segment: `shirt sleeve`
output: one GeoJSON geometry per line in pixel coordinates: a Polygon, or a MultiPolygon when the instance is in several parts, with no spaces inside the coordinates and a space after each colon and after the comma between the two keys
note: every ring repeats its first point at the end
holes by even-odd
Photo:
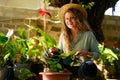
{"type": "Polygon", "coordinates": [[[97,42],[96,38],[92,32],[91,33],[89,36],[91,36],[88,38],[90,38],[89,42],[90,40],[89,44],[90,42],[90,50],[93,54],[94,55],[94,59],[98,59],[100,55],[100,52],[98,46],[98,40],[97,42]]]}

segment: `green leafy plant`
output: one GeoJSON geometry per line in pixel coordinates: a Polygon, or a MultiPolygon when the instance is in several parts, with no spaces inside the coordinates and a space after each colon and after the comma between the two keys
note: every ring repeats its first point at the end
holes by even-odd
{"type": "MultiPolygon", "coordinates": [[[[39,48],[35,49],[34,50],[34,51],[33,50],[33,48],[32,48],[27,52],[31,53],[29,52],[34,52],[36,51],[39,55],[40,53],[39,58],[41,60],[42,60],[44,64],[42,65],[46,66],[44,65],[49,64],[49,68],[54,71],[60,71],[57,69],[62,69],[61,65],[59,64],[60,58],[60,57],[57,58],[53,57],[55,58],[51,57],[46,59],[44,56],[44,53],[48,54],[49,52],[48,51],[50,47],[56,47],[57,45],[55,39],[43,31],[39,28],[37,28],[34,26],[28,25],[26,24],[28,27],[32,29],[37,31],[37,32],[41,34],[41,36],[37,37],[33,37],[33,40],[37,40],[39,43],[38,44],[39,48]]],[[[37,56],[38,58],[38,55],[37,56]]]]}
{"type": "MultiPolygon", "coordinates": [[[[18,35],[20,36],[16,36],[13,34],[9,36],[7,36],[2,33],[0,33],[0,56],[1,56],[0,60],[1,58],[0,62],[1,66],[0,64],[1,67],[6,65],[10,63],[8,62],[11,61],[13,63],[15,63],[18,57],[17,58],[17,54],[21,54],[20,57],[25,55],[25,54],[27,50],[26,50],[28,46],[27,47],[26,41],[27,43],[27,38],[25,34],[25,33],[22,32],[26,32],[21,29],[21,31],[19,28],[19,32],[21,32],[21,34],[18,35]]],[[[8,33],[7,35],[9,35],[8,33]]]]}
{"type": "Polygon", "coordinates": [[[117,54],[115,53],[114,52],[111,48],[108,47],[103,44],[99,44],[99,48],[101,55],[99,59],[100,63],[104,64],[105,65],[111,66],[114,65],[114,61],[117,60],[118,60],[117,54]]]}
{"type": "Polygon", "coordinates": [[[53,54],[55,55],[51,56],[50,55],[47,59],[46,57],[46,62],[48,66],[49,66],[52,71],[57,72],[63,72],[67,70],[64,65],[66,64],[67,65],[72,66],[79,62],[79,59],[75,58],[74,55],[75,52],[74,51],[70,51],[67,55],[65,53],[61,53],[57,52],[53,54]]]}
{"type": "Polygon", "coordinates": [[[46,59],[46,63],[45,64],[47,65],[46,68],[49,68],[49,71],[58,72],[62,71],[63,69],[62,64],[61,66],[61,62],[62,58],[58,55],[54,55],[54,56],[47,58],[46,59]]]}
{"type": "MultiPolygon", "coordinates": [[[[52,47],[57,47],[57,44],[55,39],[45,32],[39,28],[36,28],[35,26],[24,24],[26,25],[31,29],[32,29],[38,32],[39,34],[40,32],[40,36],[34,37],[32,38],[34,43],[34,40],[36,40],[40,43],[38,43],[39,48],[36,49],[40,49],[35,51],[37,52],[38,51],[40,55],[39,54],[39,59],[43,61],[43,64],[45,68],[49,68],[48,72],[49,71],[58,72],[64,71],[65,67],[64,69],[63,63],[63,59],[65,59],[69,56],[71,58],[71,62],[69,64],[72,66],[77,60],[76,59],[72,57],[74,53],[74,52],[71,51],[69,54],[70,55],[63,54],[65,53],[57,52],[53,55],[55,56],[49,56],[49,48],[52,47]],[[46,57],[45,54],[46,55],[48,55],[47,59],[46,57]]],[[[31,47],[30,52],[28,51],[30,53],[33,51],[31,47]]],[[[30,42],[32,42],[31,40],[30,42]]],[[[38,58],[38,55],[37,56],[38,58]]]]}
{"type": "Polygon", "coordinates": [[[7,40],[8,42],[8,37],[7,37],[2,33],[0,33],[0,67],[4,66],[5,62],[4,61],[4,57],[7,52],[6,48],[7,40]]]}
{"type": "Polygon", "coordinates": [[[27,80],[31,77],[36,75],[30,71],[30,70],[26,68],[22,68],[21,70],[20,68],[20,73],[19,77],[18,75],[19,79],[23,80],[27,80]]]}

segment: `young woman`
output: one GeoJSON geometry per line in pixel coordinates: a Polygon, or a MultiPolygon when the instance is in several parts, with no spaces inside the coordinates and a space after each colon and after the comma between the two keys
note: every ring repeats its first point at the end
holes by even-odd
{"type": "MultiPolygon", "coordinates": [[[[63,26],[62,32],[60,36],[59,43],[59,44],[58,48],[64,53],[69,55],[70,50],[75,52],[74,56],[81,61],[76,64],[75,65],[71,67],[66,64],[68,60],[65,61],[65,64],[68,69],[69,70],[73,73],[73,77],[83,77],[87,80],[93,80],[97,72],[97,68],[95,64],[91,61],[94,59],[98,59],[100,55],[98,47],[98,43],[95,37],[88,24],[86,18],[87,20],[87,13],[85,9],[83,8],[78,4],[77,4],[69,3],[71,4],[67,4],[61,7],[59,13],[60,19],[63,26]]],[[[54,49],[50,48],[54,51],[56,49],[52,48],[54,49]]]]}

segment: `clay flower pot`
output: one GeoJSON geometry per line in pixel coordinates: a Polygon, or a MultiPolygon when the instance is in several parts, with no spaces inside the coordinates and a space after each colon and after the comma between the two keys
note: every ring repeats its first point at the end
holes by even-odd
{"type": "Polygon", "coordinates": [[[41,72],[38,74],[42,75],[42,79],[45,80],[69,80],[70,78],[71,73],[69,72],[41,72]]]}

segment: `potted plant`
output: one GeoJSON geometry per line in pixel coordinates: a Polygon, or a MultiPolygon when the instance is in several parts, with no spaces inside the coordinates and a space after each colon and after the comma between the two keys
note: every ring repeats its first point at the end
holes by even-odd
{"type": "Polygon", "coordinates": [[[44,72],[40,72],[40,73],[43,77],[43,80],[58,80],[56,79],[63,80],[69,80],[71,74],[65,67],[64,69],[63,63],[62,59],[63,60],[62,54],[61,56],[59,53],[55,53],[54,56],[50,56],[46,58],[45,59],[44,63],[45,61],[45,65],[44,72]]]}
{"type": "Polygon", "coordinates": [[[2,33],[0,33],[0,69],[4,64],[4,59],[3,58],[7,51],[5,50],[6,44],[8,40],[8,37],[4,37],[6,36],[2,33]]]}
{"type": "Polygon", "coordinates": [[[7,53],[6,46],[8,39],[9,38],[5,36],[4,33],[0,32],[0,73],[1,77],[0,75],[0,80],[2,80],[4,75],[2,74],[4,74],[5,66],[6,62],[4,61],[4,57],[6,54],[7,53]]]}
{"type": "Polygon", "coordinates": [[[49,53],[49,49],[52,47],[56,47],[57,45],[55,39],[43,31],[39,28],[34,27],[36,26],[26,25],[32,29],[36,30],[39,34],[40,32],[40,36],[34,39],[36,39],[40,42],[39,43],[40,52],[43,54],[39,57],[42,62],[43,60],[43,64],[44,68],[43,72],[40,72],[39,75],[42,75],[43,80],[59,80],[57,79],[62,80],[69,80],[71,73],[64,68],[62,64],[62,61],[60,61],[64,58],[66,58],[66,56],[58,52],[56,52],[54,56],[51,56],[49,53]],[[46,52],[47,58],[45,55],[46,52]]]}
{"type": "Polygon", "coordinates": [[[13,30],[9,30],[6,36],[4,33],[0,33],[3,35],[0,35],[0,48],[1,46],[0,51],[0,57],[1,55],[0,61],[0,65],[2,73],[2,77],[0,78],[4,79],[8,79],[6,78],[13,79],[14,74],[13,76],[12,72],[13,74],[13,67],[12,69],[13,65],[11,58],[8,56],[10,56],[9,49],[7,49],[8,45],[10,45],[10,38],[13,33],[13,30]],[[7,71],[12,73],[7,75],[6,70],[9,70],[7,71]],[[8,77],[5,76],[6,74],[7,76],[8,77]]]}
{"type": "Polygon", "coordinates": [[[30,66],[29,62],[28,55],[25,54],[28,52],[28,47],[27,42],[30,40],[28,39],[26,34],[27,34],[25,29],[18,29],[18,34],[19,32],[18,36],[14,36],[16,35],[13,33],[14,32],[10,30],[7,34],[7,35],[2,34],[4,33],[0,33],[0,66],[2,70],[3,68],[2,73],[2,79],[13,79],[17,77],[18,77],[19,73],[19,70],[22,68],[29,68],[30,66]],[[9,73],[11,74],[7,75],[9,71],[9,73]]]}
{"type": "Polygon", "coordinates": [[[20,53],[19,50],[20,52],[20,47],[22,46],[21,43],[23,43],[23,39],[18,38],[16,39],[15,40],[14,33],[13,34],[14,30],[13,29],[9,29],[8,33],[6,35],[2,33],[1,32],[0,39],[0,57],[1,55],[0,62],[0,66],[3,70],[2,71],[2,79],[8,79],[6,78],[13,79],[14,77],[14,73],[15,65],[14,65],[18,59],[20,57],[16,55],[20,53]],[[8,72],[10,72],[9,76],[8,74],[7,76],[8,72]]]}
{"type": "MultiPolygon", "coordinates": [[[[0,67],[3,68],[7,69],[9,71],[13,71],[9,74],[11,75],[4,76],[5,73],[5,75],[7,74],[6,70],[3,71],[2,69],[2,79],[8,79],[6,78],[12,79],[16,78],[18,79],[21,72],[19,71],[23,68],[29,69],[31,72],[35,73],[37,73],[33,70],[35,68],[32,67],[34,67],[33,64],[36,66],[36,63],[38,67],[39,65],[40,64],[41,64],[40,67],[42,71],[42,66],[41,66],[42,64],[40,62],[39,55],[41,56],[40,53],[41,55],[42,51],[39,51],[41,46],[35,46],[37,45],[33,43],[37,41],[33,41],[37,38],[32,37],[34,38],[28,38],[27,35],[27,31],[24,29],[18,29],[18,33],[17,37],[16,35],[12,33],[11,35],[8,34],[6,34],[10,36],[7,36],[2,33],[0,33],[0,67]],[[33,69],[32,69],[30,68],[34,68],[33,69]]],[[[35,71],[39,71],[37,67],[37,70],[35,71]]],[[[9,31],[8,33],[10,33],[9,31]]]]}
{"type": "Polygon", "coordinates": [[[98,62],[97,65],[99,69],[100,69],[102,73],[104,73],[105,78],[111,78],[115,75],[116,71],[115,66],[115,61],[118,60],[118,55],[114,52],[112,48],[107,46],[104,44],[99,44],[99,48],[101,55],[99,59],[96,61],[98,62]]]}

